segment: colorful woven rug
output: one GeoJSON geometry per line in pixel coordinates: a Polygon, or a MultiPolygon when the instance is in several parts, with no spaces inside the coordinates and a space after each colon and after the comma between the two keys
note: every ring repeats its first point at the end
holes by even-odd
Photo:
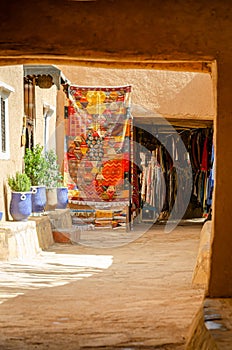
{"type": "Polygon", "coordinates": [[[69,198],[78,202],[88,203],[95,202],[108,202],[113,201],[124,202],[129,201],[129,193],[128,186],[124,186],[125,179],[128,177],[128,163],[130,148],[130,110],[131,86],[109,87],[83,87],[71,85],[68,92],[69,96],[68,118],[66,120],[66,135],[64,175],[65,182],[69,189],[69,198]]]}

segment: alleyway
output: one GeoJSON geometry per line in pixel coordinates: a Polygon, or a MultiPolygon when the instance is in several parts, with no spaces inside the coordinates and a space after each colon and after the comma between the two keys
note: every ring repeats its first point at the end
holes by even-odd
{"type": "Polygon", "coordinates": [[[136,241],[120,247],[112,248],[93,248],[77,245],[54,245],[49,251],[30,261],[12,264],[8,263],[0,263],[0,319],[1,327],[0,350],[48,350],[107,349],[183,349],[190,324],[202,301],[204,291],[191,287],[191,280],[198,248],[201,225],[195,224],[190,226],[179,226],[169,234],[163,232],[164,226],[156,225],[136,241]]]}

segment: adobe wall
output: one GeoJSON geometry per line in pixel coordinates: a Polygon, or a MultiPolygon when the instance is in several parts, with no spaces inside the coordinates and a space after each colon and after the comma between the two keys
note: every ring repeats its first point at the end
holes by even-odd
{"type": "Polygon", "coordinates": [[[165,117],[205,119],[212,120],[215,118],[215,107],[213,95],[213,87],[211,75],[206,73],[159,70],[145,69],[112,69],[106,68],[86,67],[61,65],[59,67],[63,73],[73,84],[83,86],[118,86],[128,84],[132,85],[132,115],[146,118],[146,114],[148,113],[159,114],[165,117]],[[140,106],[146,109],[147,113],[144,113],[138,114],[136,106],[140,106]]]}
{"type": "Polygon", "coordinates": [[[43,145],[44,143],[45,124],[44,111],[44,106],[49,106],[49,108],[54,109],[54,111],[51,116],[47,118],[48,130],[48,141],[46,147],[47,150],[52,149],[56,150],[56,133],[55,129],[56,125],[56,99],[57,89],[56,85],[51,86],[53,87],[47,89],[43,89],[37,86],[36,87],[35,91],[36,111],[35,144],[39,143],[39,144],[43,145]]]}
{"type": "Polygon", "coordinates": [[[218,89],[216,134],[216,146],[217,168],[215,192],[216,200],[214,210],[213,240],[211,262],[211,273],[209,285],[209,296],[232,296],[232,271],[231,204],[230,195],[231,191],[232,151],[231,137],[232,131],[232,101],[231,97],[232,85],[232,51],[231,47],[232,35],[232,13],[230,0],[213,0],[209,2],[205,0],[191,0],[163,1],[121,0],[113,1],[101,0],[90,2],[43,0],[39,1],[31,1],[22,6],[22,2],[4,0],[1,5],[0,22],[0,64],[28,62],[65,64],[78,62],[89,65],[96,64],[129,66],[129,61],[133,61],[141,66],[146,65],[154,60],[170,60],[217,61],[218,67],[218,89]]]}
{"type": "Polygon", "coordinates": [[[58,89],[57,92],[57,98],[56,125],[56,150],[59,164],[62,172],[63,172],[64,160],[64,146],[65,142],[64,138],[65,132],[64,111],[64,106],[68,104],[66,95],[64,92],[62,86],[59,91],[58,89]]]}
{"type": "MultiPolygon", "coordinates": [[[[15,175],[15,171],[22,171],[22,159],[24,152],[24,147],[21,147],[21,134],[24,111],[23,81],[23,66],[18,66],[0,67],[0,81],[14,88],[15,92],[11,92],[8,99],[9,119],[10,123],[9,124],[10,152],[10,159],[0,159],[0,211],[6,212],[9,205],[10,199],[10,190],[7,184],[7,175],[15,175]],[[7,192],[7,202],[4,201],[4,193],[5,189],[7,192]]],[[[5,218],[4,214],[3,221],[5,218]]]]}

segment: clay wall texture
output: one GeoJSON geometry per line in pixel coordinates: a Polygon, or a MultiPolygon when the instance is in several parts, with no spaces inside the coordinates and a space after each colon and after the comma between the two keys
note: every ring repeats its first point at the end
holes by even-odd
{"type": "Polygon", "coordinates": [[[62,87],[61,86],[60,90],[57,90],[57,94],[56,113],[56,134],[55,132],[56,138],[56,149],[58,160],[59,166],[60,164],[60,168],[63,172],[64,158],[64,151],[65,139],[64,141],[65,133],[64,112],[64,107],[69,104],[68,103],[66,94],[64,92],[62,87]]]}
{"type": "Polygon", "coordinates": [[[52,149],[56,150],[56,136],[55,132],[56,126],[56,100],[57,88],[54,84],[51,88],[47,89],[43,89],[37,86],[36,87],[35,97],[36,103],[36,122],[35,143],[40,143],[38,144],[44,145],[45,122],[44,113],[44,106],[48,106],[54,110],[51,116],[47,118],[48,130],[48,142],[46,146],[46,150],[52,149]]]}
{"type": "Polygon", "coordinates": [[[136,106],[145,108],[149,112],[158,113],[165,117],[186,118],[199,118],[213,120],[216,112],[213,94],[213,84],[210,74],[202,73],[144,69],[116,69],[89,67],[63,66],[59,66],[65,76],[74,84],[82,86],[118,86],[128,84],[132,85],[132,115],[134,110],[136,116],[146,117],[146,115],[137,115],[136,106]]]}
{"type": "MultiPolygon", "coordinates": [[[[21,139],[24,111],[24,98],[23,75],[24,77],[23,65],[13,65],[11,66],[4,66],[0,67],[0,81],[10,86],[15,91],[10,93],[8,100],[9,130],[10,152],[9,159],[0,159],[0,211],[4,211],[3,220],[10,219],[9,208],[11,195],[11,191],[7,184],[7,179],[8,175],[15,175],[16,171],[22,172],[25,147],[21,145],[21,139]]],[[[44,145],[44,122],[43,109],[44,103],[54,107],[54,112],[49,121],[49,136],[48,149],[56,149],[56,99],[57,89],[55,85],[48,89],[41,89],[36,86],[36,123],[35,142],[44,145]]]]}
{"type": "Polygon", "coordinates": [[[10,151],[10,155],[9,159],[0,159],[0,203],[0,210],[4,212],[7,208],[7,204],[4,200],[4,192],[6,188],[8,194],[7,196],[8,204],[10,199],[10,195],[7,184],[7,176],[10,175],[15,174],[16,171],[22,171],[22,158],[24,149],[21,145],[21,134],[24,109],[23,82],[23,66],[10,66],[8,67],[0,67],[0,81],[12,87],[15,91],[10,93],[8,100],[9,129],[10,151]]]}

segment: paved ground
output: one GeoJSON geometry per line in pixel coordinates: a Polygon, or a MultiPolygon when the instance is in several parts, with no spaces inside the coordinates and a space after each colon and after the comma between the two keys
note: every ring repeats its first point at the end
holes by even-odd
{"type": "Polygon", "coordinates": [[[0,342],[0,350],[48,349],[52,350],[103,349],[122,349],[126,350],[141,349],[183,349],[190,324],[203,299],[203,290],[191,288],[192,272],[195,264],[199,241],[201,226],[196,224],[191,226],[179,226],[169,234],[163,232],[163,226],[156,225],[135,241],[120,247],[98,248],[75,245],[55,245],[48,251],[29,261],[0,264],[0,321],[1,325],[0,342]]]}
{"type": "Polygon", "coordinates": [[[205,323],[206,327],[211,335],[217,346],[221,350],[232,350],[232,298],[206,298],[204,302],[204,313],[205,323]]]}

